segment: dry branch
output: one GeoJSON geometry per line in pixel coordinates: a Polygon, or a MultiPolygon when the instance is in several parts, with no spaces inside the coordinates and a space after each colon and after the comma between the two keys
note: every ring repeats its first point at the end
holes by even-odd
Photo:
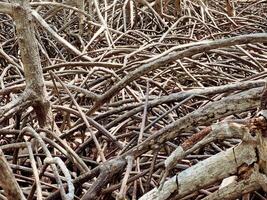
{"type": "MultiPolygon", "coordinates": [[[[267,59],[266,11],[267,7],[266,1],[238,1],[233,8],[237,17],[228,16],[225,1],[186,1],[166,0],[124,1],[120,0],[90,1],[76,0],[72,2],[26,2],[18,0],[17,3],[0,2],[0,28],[0,146],[19,186],[27,199],[119,199],[126,198],[135,199],[159,193],[159,198],[226,199],[234,198],[257,199],[266,196],[266,150],[265,139],[267,128],[266,121],[265,90],[267,59]],[[224,169],[216,166],[221,164],[228,166],[224,169]],[[203,169],[209,169],[209,174],[203,169]]],[[[4,187],[0,198],[7,199],[4,187]]]]}
{"type": "Polygon", "coordinates": [[[0,13],[3,13],[11,15],[12,13],[12,5],[9,3],[4,2],[0,2],[0,13]]]}
{"type": "Polygon", "coordinates": [[[139,199],[141,200],[148,199],[148,200],[152,199],[159,200],[167,199],[171,194],[177,191],[178,195],[175,195],[178,199],[207,186],[211,184],[229,176],[229,175],[237,173],[239,167],[245,164],[250,165],[257,160],[257,153],[255,149],[255,144],[249,144],[243,143],[238,146],[232,149],[228,149],[226,152],[222,152],[203,161],[178,174],[178,175],[171,178],[165,182],[161,190],[159,190],[156,188],[147,193],[139,199]],[[224,166],[222,167],[214,167],[216,166],[224,166]]]}
{"type": "Polygon", "coordinates": [[[157,58],[149,59],[146,64],[142,65],[135,70],[131,72],[122,79],[104,94],[102,95],[101,99],[97,102],[95,104],[91,109],[90,114],[91,114],[101,106],[112,98],[116,93],[122,89],[131,82],[143,75],[151,71],[155,70],[159,68],[163,65],[165,65],[176,60],[181,59],[186,57],[190,57],[199,53],[207,52],[213,49],[226,47],[230,46],[237,45],[252,43],[262,43],[267,42],[267,33],[259,33],[257,34],[253,34],[238,36],[231,38],[224,39],[213,41],[207,41],[206,44],[198,45],[189,48],[185,50],[176,51],[176,49],[179,49],[179,46],[169,50],[167,55],[163,55],[167,53],[165,53],[157,58]]]}
{"type": "Polygon", "coordinates": [[[2,188],[3,188],[7,198],[10,199],[26,200],[26,199],[20,187],[17,182],[11,169],[1,149],[0,151],[0,167],[1,171],[0,176],[0,184],[2,188]]]}

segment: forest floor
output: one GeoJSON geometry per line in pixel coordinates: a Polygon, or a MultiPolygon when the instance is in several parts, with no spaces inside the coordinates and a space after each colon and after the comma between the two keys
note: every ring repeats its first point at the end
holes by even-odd
{"type": "MultiPolygon", "coordinates": [[[[35,29],[44,76],[45,84],[55,123],[51,130],[39,127],[35,113],[27,102],[17,110],[9,111],[0,116],[0,146],[26,198],[31,199],[42,198],[59,199],[60,190],[68,185],[68,195],[73,191],[69,188],[74,187],[75,199],[138,199],[154,188],[162,186],[164,182],[215,155],[240,144],[243,139],[239,137],[217,138],[202,144],[197,143],[206,136],[201,134],[217,124],[231,121],[243,124],[255,117],[260,109],[261,96],[267,75],[267,43],[266,39],[267,27],[267,1],[238,1],[235,5],[235,16],[227,16],[224,1],[208,1],[208,5],[186,0],[177,16],[174,4],[163,5],[163,13],[158,13],[153,4],[140,4],[119,0],[117,1],[102,1],[91,9],[92,16],[79,14],[72,7],[51,2],[47,5],[40,2],[31,2],[31,7],[37,11],[51,29],[49,29],[36,18],[35,29]],[[188,150],[181,159],[172,162],[171,167],[165,163],[172,153],[181,147],[188,150]],[[52,163],[58,163],[57,176],[53,168],[48,165],[52,163]],[[29,145],[34,137],[41,145],[29,145]],[[58,157],[61,161],[50,160],[58,157]],[[259,41],[262,36],[265,42],[259,41]]],[[[0,106],[4,106],[21,95],[26,87],[14,23],[8,15],[0,14],[0,106]]],[[[204,186],[184,192],[173,192],[167,199],[203,199],[219,189],[223,178],[219,178],[204,186]]],[[[259,188],[239,195],[239,199],[267,199],[267,193],[259,188]]],[[[5,199],[5,192],[0,189],[0,199],[5,199]]],[[[91,7],[86,4],[85,11],[89,13],[91,7]]],[[[212,166],[217,169],[225,166],[212,166]]]]}

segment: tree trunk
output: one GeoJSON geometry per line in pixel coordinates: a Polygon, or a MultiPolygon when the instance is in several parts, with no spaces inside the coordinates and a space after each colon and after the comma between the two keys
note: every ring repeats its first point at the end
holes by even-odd
{"type": "Polygon", "coordinates": [[[34,25],[33,16],[32,18],[31,12],[28,1],[20,0],[14,0],[13,13],[13,18],[15,22],[18,41],[21,57],[24,69],[25,78],[26,84],[26,88],[25,92],[29,95],[33,107],[36,113],[39,124],[43,128],[49,121],[47,115],[50,108],[49,102],[47,99],[46,89],[45,87],[42,69],[40,59],[38,47],[37,40],[35,36],[34,25]]]}

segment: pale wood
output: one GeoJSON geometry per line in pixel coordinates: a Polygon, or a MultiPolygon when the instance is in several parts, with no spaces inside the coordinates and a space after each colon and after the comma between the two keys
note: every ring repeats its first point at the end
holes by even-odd
{"type": "Polygon", "coordinates": [[[141,197],[139,200],[160,200],[167,199],[172,193],[177,192],[178,194],[177,198],[180,198],[191,193],[222,179],[227,177],[232,174],[237,173],[238,167],[244,164],[250,165],[257,160],[257,154],[255,148],[255,144],[242,143],[238,146],[234,148],[229,149],[213,156],[205,160],[200,162],[166,181],[160,191],[158,188],[155,188],[141,197]],[[221,167],[215,167],[219,165],[221,167]],[[178,181],[178,186],[176,185],[178,181]]]}

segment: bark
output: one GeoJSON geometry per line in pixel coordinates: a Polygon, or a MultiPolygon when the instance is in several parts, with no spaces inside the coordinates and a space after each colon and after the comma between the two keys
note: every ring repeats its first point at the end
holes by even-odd
{"type": "MultiPolygon", "coordinates": [[[[109,170],[109,175],[105,172],[101,171],[99,176],[97,180],[87,192],[83,199],[95,199],[99,194],[101,190],[100,189],[110,181],[119,171],[123,169],[126,164],[125,158],[128,156],[132,156],[135,158],[148,151],[156,148],[163,144],[167,141],[171,140],[178,136],[180,132],[190,130],[192,126],[197,126],[206,124],[211,122],[217,119],[236,113],[243,112],[250,109],[257,107],[260,103],[260,95],[262,91],[262,88],[256,88],[237,94],[227,97],[219,101],[211,103],[181,118],[165,127],[148,138],[139,145],[135,147],[131,150],[127,152],[117,159],[113,159],[109,161],[104,163],[105,168],[111,168],[112,164],[116,162],[116,167],[113,167],[113,170],[109,170]]],[[[231,174],[221,172],[223,173],[221,179],[226,177],[231,174]]],[[[189,178],[189,174],[184,174],[185,178],[183,179],[189,178]]],[[[56,193],[54,196],[48,199],[56,199],[56,193]]],[[[213,179],[212,181],[208,181],[207,185],[215,181],[213,179]]],[[[172,187],[174,187],[173,182],[171,182],[172,187]]],[[[248,151],[252,153],[255,151],[248,151]]],[[[183,193],[185,195],[189,193],[183,193]]],[[[250,147],[247,148],[251,150],[250,147]]],[[[214,165],[211,167],[214,168],[214,165]]],[[[253,158],[254,161],[254,155],[253,158]]]]}
{"type": "Polygon", "coordinates": [[[233,17],[235,16],[235,11],[234,0],[225,0],[226,4],[226,8],[228,16],[233,17]]]}
{"type": "Polygon", "coordinates": [[[1,170],[0,177],[0,185],[4,190],[5,196],[6,194],[7,199],[22,200],[26,200],[19,186],[7,161],[5,158],[3,153],[1,149],[0,150],[0,172],[1,170]]]}
{"type": "Polygon", "coordinates": [[[229,175],[237,173],[239,167],[245,164],[250,165],[257,160],[257,155],[255,145],[244,143],[235,148],[229,149],[216,155],[209,158],[204,161],[202,161],[195,165],[183,171],[177,175],[165,182],[161,190],[156,188],[147,193],[140,198],[140,200],[160,200],[167,199],[172,193],[176,192],[178,193],[177,198],[180,198],[211,184],[229,176],[229,175]],[[222,167],[214,167],[216,166],[224,166],[222,167]]]}
{"type": "Polygon", "coordinates": [[[9,3],[4,2],[0,2],[0,13],[11,14],[12,14],[12,5],[9,3]]]}
{"type": "Polygon", "coordinates": [[[265,134],[267,126],[266,118],[262,116],[251,119],[243,125],[233,128],[225,130],[225,135],[242,135],[242,142],[237,146],[217,154],[185,170],[168,180],[159,188],[155,188],[141,197],[140,200],[148,199],[163,200],[168,198],[174,193],[178,193],[174,198],[179,199],[187,195],[221,180],[235,174],[238,176],[237,181],[233,181],[227,185],[219,188],[219,190],[204,199],[233,199],[238,197],[241,195],[255,190],[261,188],[265,191],[267,191],[266,163],[267,141],[265,134]]]}
{"type": "Polygon", "coordinates": [[[26,91],[30,94],[30,98],[32,101],[32,105],[36,113],[39,124],[43,128],[50,120],[47,118],[50,107],[47,97],[46,91],[40,59],[38,47],[37,40],[35,36],[34,25],[34,21],[31,12],[30,7],[28,2],[23,0],[14,0],[13,11],[13,18],[16,25],[16,31],[24,70],[26,85],[26,91]]]}
{"type": "Polygon", "coordinates": [[[182,9],[181,6],[181,0],[174,0],[175,9],[175,13],[174,13],[176,17],[180,16],[181,14],[182,9]]]}
{"type": "Polygon", "coordinates": [[[136,157],[149,150],[153,149],[157,146],[163,144],[167,141],[171,140],[178,136],[181,132],[190,130],[194,126],[204,125],[212,122],[213,121],[232,114],[237,113],[243,112],[257,107],[260,103],[260,95],[262,91],[262,88],[255,88],[257,89],[252,89],[241,93],[230,96],[216,102],[214,102],[202,107],[191,113],[179,119],[163,128],[148,138],[129,152],[125,153],[128,155],[133,155],[136,157]]]}
{"type": "MultiPolygon", "coordinates": [[[[182,47],[175,47],[167,51],[156,57],[154,57],[148,60],[143,64],[135,70],[129,73],[116,84],[110,88],[107,92],[102,95],[100,100],[95,103],[88,114],[92,114],[101,106],[108,101],[116,94],[122,89],[130,83],[139,77],[149,72],[157,69],[167,64],[172,62],[186,57],[190,57],[199,53],[207,52],[214,49],[226,47],[243,44],[253,43],[266,42],[267,40],[267,33],[261,33],[259,34],[252,34],[233,37],[231,38],[221,39],[213,41],[207,41],[203,44],[197,43],[195,45],[188,48],[184,50],[181,50],[182,47]]],[[[184,49],[187,46],[183,46],[184,49]]]]}

